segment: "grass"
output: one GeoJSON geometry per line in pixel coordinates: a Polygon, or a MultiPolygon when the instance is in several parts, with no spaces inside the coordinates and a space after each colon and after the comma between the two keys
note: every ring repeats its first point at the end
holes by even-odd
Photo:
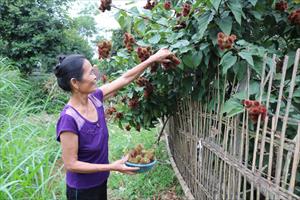
{"type": "Polygon", "coordinates": [[[57,184],[50,185],[61,174],[61,170],[54,171],[56,161],[60,155],[57,146],[53,143],[49,143],[50,137],[50,133],[53,133],[53,126],[49,123],[45,123],[45,121],[35,117],[33,113],[41,109],[42,105],[37,105],[31,98],[31,86],[29,82],[22,78],[20,73],[8,59],[0,58],[0,123],[0,199],[53,199],[53,192],[60,191],[57,187],[57,184]]]}
{"type": "MultiPolygon", "coordinates": [[[[46,105],[41,104],[41,100],[34,101],[31,94],[32,88],[29,82],[21,78],[19,71],[8,61],[4,59],[0,59],[0,138],[0,199],[34,200],[65,199],[65,175],[61,158],[60,144],[55,141],[55,124],[60,110],[57,110],[55,115],[49,115],[43,111],[46,105]]],[[[109,188],[111,199],[151,199],[159,193],[170,190],[176,190],[179,195],[183,194],[181,190],[168,161],[167,154],[163,143],[156,149],[157,157],[160,161],[155,168],[148,173],[131,176],[112,172],[109,181],[109,188]]],[[[120,158],[123,154],[124,150],[133,146],[137,143],[143,143],[147,148],[152,146],[156,135],[157,130],[143,131],[141,133],[131,132],[131,134],[126,133],[113,124],[109,124],[110,140],[110,160],[113,161],[120,158]]]]}

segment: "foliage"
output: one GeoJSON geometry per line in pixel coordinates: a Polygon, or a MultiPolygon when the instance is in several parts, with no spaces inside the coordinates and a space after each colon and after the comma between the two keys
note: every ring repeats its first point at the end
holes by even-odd
{"type": "MultiPolygon", "coordinates": [[[[271,57],[274,52],[281,58],[286,54],[290,56],[290,61],[288,65],[287,84],[291,78],[292,65],[296,50],[300,45],[300,25],[291,22],[288,17],[291,12],[297,9],[299,5],[292,1],[288,1],[288,10],[275,10],[275,1],[265,0],[260,1],[248,0],[240,1],[236,0],[212,1],[196,0],[191,2],[178,1],[172,2],[171,9],[165,9],[163,1],[159,1],[153,9],[140,11],[135,8],[130,9],[130,14],[124,11],[119,12],[116,17],[122,29],[130,32],[135,38],[138,46],[149,46],[154,50],[164,47],[170,48],[182,61],[178,68],[171,70],[164,70],[160,67],[157,72],[153,73],[148,70],[142,75],[154,85],[154,90],[150,97],[144,97],[143,92],[144,88],[140,87],[133,83],[125,91],[121,91],[116,98],[116,102],[124,102],[117,105],[117,110],[124,113],[124,117],[120,121],[120,126],[125,123],[136,127],[141,124],[145,128],[154,126],[158,118],[166,118],[176,111],[176,102],[188,95],[213,109],[213,105],[218,102],[217,96],[207,99],[210,89],[214,88],[220,91],[221,96],[225,95],[225,106],[223,110],[224,114],[232,116],[243,111],[241,100],[246,98],[244,90],[248,65],[251,73],[250,99],[257,99],[264,55],[267,54],[267,62],[266,73],[270,70],[276,71],[276,77],[278,77],[274,83],[271,98],[271,103],[276,101],[275,97],[278,91],[274,89],[279,87],[282,64],[280,59],[276,61],[276,69],[271,57]],[[138,106],[131,110],[127,104],[131,99],[138,100],[138,106]],[[225,48],[221,45],[228,41],[232,43],[225,48]],[[232,96],[232,92],[237,88],[238,94],[232,96]],[[219,33],[223,33],[223,38],[218,37],[219,33]],[[231,39],[227,38],[230,34],[234,35],[231,39]],[[225,37],[226,41],[219,41],[225,37]]],[[[125,49],[120,49],[117,54],[110,59],[101,61],[100,67],[104,71],[108,71],[111,79],[116,77],[126,70],[140,62],[136,51],[129,52],[125,49]]],[[[292,117],[299,117],[299,100],[297,91],[293,98],[291,113],[292,117]]],[[[300,76],[297,74],[297,85],[296,89],[298,92],[300,76]]],[[[285,88],[284,94],[288,93],[288,84],[285,88]]],[[[275,111],[271,104],[270,112],[275,111]]],[[[267,99],[263,98],[263,102],[267,99]]]]}
{"type": "Polygon", "coordinates": [[[96,29],[96,23],[93,17],[85,15],[84,15],[74,18],[73,24],[74,22],[74,27],[77,31],[78,30],[79,35],[84,36],[86,38],[91,37],[97,32],[96,29]]]}
{"type": "Polygon", "coordinates": [[[88,58],[92,58],[92,51],[87,42],[81,35],[88,36],[92,34],[95,28],[91,18],[85,17],[78,17],[77,19],[73,20],[68,17],[65,10],[68,6],[70,1],[46,0],[38,1],[20,0],[14,1],[0,0],[0,19],[1,17],[0,26],[0,54],[14,60],[21,71],[25,73],[31,73],[34,68],[39,69],[41,68],[46,71],[52,70],[53,65],[56,64],[56,56],[62,53],[66,54],[71,53],[80,53],[85,54],[88,58]]]}
{"type": "Polygon", "coordinates": [[[113,54],[111,55],[116,55],[116,53],[119,49],[123,48],[124,44],[123,46],[123,39],[125,32],[126,31],[119,29],[117,29],[112,31],[112,43],[113,47],[111,48],[115,51],[111,53],[113,54]]]}

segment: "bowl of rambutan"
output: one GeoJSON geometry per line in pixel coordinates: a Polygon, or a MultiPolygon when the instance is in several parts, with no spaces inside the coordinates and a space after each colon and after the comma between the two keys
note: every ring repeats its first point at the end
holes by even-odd
{"type": "Polygon", "coordinates": [[[154,151],[153,149],[147,149],[149,150],[144,149],[143,145],[139,144],[136,147],[129,152],[129,157],[127,161],[125,163],[126,166],[131,167],[137,167],[140,169],[134,172],[138,173],[142,173],[146,172],[150,170],[154,167],[157,162],[155,158],[154,151]]]}

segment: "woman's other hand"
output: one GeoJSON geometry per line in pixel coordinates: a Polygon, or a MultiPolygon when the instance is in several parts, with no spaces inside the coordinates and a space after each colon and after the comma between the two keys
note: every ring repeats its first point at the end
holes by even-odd
{"type": "Polygon", "coordinates": [[[129,156],[129,155],[127,155],[121,159],[116,161],[111,164],[112,166],[112,170],[115,171],[116,171],[127,174],[132,174],[130,175],[136,174],[135,170],[139,170],[139,168],[137,167],[129,167],[125,165],[125,162],[128,160],[129,156]]]}

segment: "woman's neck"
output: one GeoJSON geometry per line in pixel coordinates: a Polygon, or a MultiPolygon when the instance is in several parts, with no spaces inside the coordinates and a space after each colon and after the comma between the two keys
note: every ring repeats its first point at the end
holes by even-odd
{"type": "Polygon", "coordinates": [[[72,93],[71,97],[68,103],[69,104],[70,104],[77,107],[86,106],[87,106],[89,102],[88,101],[88,94],[84,94],[76,92],[72,93]]]}

